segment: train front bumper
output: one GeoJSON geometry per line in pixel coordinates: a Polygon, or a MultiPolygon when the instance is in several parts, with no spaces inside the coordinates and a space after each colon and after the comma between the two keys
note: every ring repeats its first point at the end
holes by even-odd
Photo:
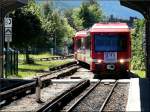
{"type": "Polygon", "coordinates": [[[90,66],[91,71],[103,73],[116,73],[117,72],[129,70],[129,64],[131,63],[127,62],[123,63],[124,64],[118,63],[98,63],[92,62],[90,66]]]}

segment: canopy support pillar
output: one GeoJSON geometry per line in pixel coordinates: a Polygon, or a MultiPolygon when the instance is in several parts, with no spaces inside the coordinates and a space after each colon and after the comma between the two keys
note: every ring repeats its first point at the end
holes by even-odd
{"type": "Polygon", "coordinates": [[[4,27],[4,23],[3,22],[5,14],[3,9],[1,7],[0,10],[0,78],[1,78],[5,77],[3,75],[3,59],[4,61],[3,57],[4,59],[3,53],[4,39],[4,32],[3,34],[4,30],[3,32],[4,27]]]}

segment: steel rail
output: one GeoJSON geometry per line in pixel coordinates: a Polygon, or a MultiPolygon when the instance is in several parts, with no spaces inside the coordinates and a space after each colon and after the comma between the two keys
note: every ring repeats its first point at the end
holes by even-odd
{"type": "Polygon", "coordinates": [[[55,73],[60,71],[61,70],[65,70],[69,68],[75,67],[76,65],[77,64],[72,64],[74,65],[70,65],[65,67],[60,68],[62,67],[58,67],[58,69],[53,71],[50,71],[50,73],[55,73]]]}
{"type": "Polygon", "coordinates": [[[118,82],[119,81],[115,81],[115,83],[112,88],[107,97],[103,103],[99,111],[100,112],[102,112],[104,108],[109,100],[114,90],[114,89],[116,86],[118,82]]]}
{"type": "Polygon", "coordinates": [[[55,112],[59,111],[69,102],[79,94],[86,88],[90,85],[90,81],[88,80],[84,80],[80,82],[76,85],[72,87],[68,90],[63,93],[50,102],[49,102],[43,106],[38,110],[36,111],[39,112],[55,112]]]}
{"type": "Polygon", "coordinates": [[[59,68],[63,68],[73,65],[77,65],[77,62],[75,61],[71,62],[55,67],[51,68],[48,69],[51,71],[55,70],[59,68]]]}
{"type": "Polygon", "coordinates": [[[42,75],[41,75],[38,77],[44,78],[49,76],[50,75],[54,74],[55,75],[55,73],[62,71],[64,72],[58,74],[58,75],[51,77],[50,79],[57,79],[67,76],[69,76],[70,72],[71,73],[77,72],[75,71],[80,67],[76,66],[69,66],[69,68],[67,67],[62,69],[56,70],[52,72],[42,75]],[[68,69],[69,69],[69,70],[68,71],[68,69]],[[65,70],[66,70],[66,71],[65,72],[65,70]]]}
{"type": "Polygon", "coordinates": [[[95,88],[99,85],[101,81],[99,81],[92,87],[82,96],[72,105],[71,106],[69,109],[65,110],[65,112],[70,112],[74,109],[72,108],[76,108],[74,107],[82,101],[80,100],[82,100],[95,88]]]}
{"type": "Polygon", "coordinates": [[[47,61],[60,60],[68,59],[73,58],[73,55],[70,55],[66,56],[57,56],[53,57],[41,58],[37,60],[43,61],[47,61]]]}
{"type": "Polygon", "coordinates": [[[44,77],[48,76],[48,75],[56,73],[62,70],[66,70],[66,69],[70,68],[70,69],[74,67],[78,67],[76,65],[78,64],[71,64],[73,65],[68,65],[67,67],[67,65],[63,67],[59,66],[61,67],[56,67],[55,70],[50,71],[50,72],[40,76],[41,78],[44,77]],[[56,70],[56,68],[57,68],[57,69],[56,70]]]}
{"type": "Polygon", "coordinates": [[[22,85],[18,87],[12,88],[14,89],[7,90],[3,92],[0,93],[0,102],[1,100],[10,99],[10,97],[14,97],[12,96],[17,95],[20,93],[25,92],[28,90],[34,89],[36,85],[36,83],[34,80],[33,82],[22,85]]]}

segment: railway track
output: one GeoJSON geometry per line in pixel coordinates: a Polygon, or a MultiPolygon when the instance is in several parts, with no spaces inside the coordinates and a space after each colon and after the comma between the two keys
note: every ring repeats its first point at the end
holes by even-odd
{"type": "Polygon", "coordinates": [[[59,60],[70,59],[74,57],[74,55],[69,55],[67,56],[58,56],[47,58],[41,58],[38,60],[43,61],[48,61],[59,60]]]}
{"type": "Polygon", "coordinates": [[[32,81],[30,82],[19,86],[9,89],[8,89],[4,91],[0,92],[0,108],[11,103],[13,101],[23,97],[29,94],[31,94],[35,93],[36,83],[36,81],[32,81]]]}
{"type": "MultiPolygon", "coordinates": [[[[102,81],[100,81],[96,83],[90,83],[90,85],[88,80],[87,82],[89,83],[84,86],[84,90],[81,85],[82,90],[78,89],[81,87],[77,87],[78,88],[72,91],[74,92],[69,92],[68,94],[64,93],[61,93],[66,96],[61,101],[62,106],[57,105],[59,109],[59,111],[68,111],[66,112],[73,111],[89,111],[100,110],[100,107],[104,104],[102,104],[106,98],[108,99],[108,101],[105,101],[106,103],[106,105],[104,105],[102,110],[113,110],[113,108],[111,109],[113,101],[110,101],[109,100],[112,94],[109,92],[111,89],[114,83],[115,82],[108,82],[106,83],[102,81]],[[108,93],[111,95],[107,98],[108,94],[107,96],[108,93]],[[68,99],[68,95],[70,95],[68,100],[66,100],[66,98],[68,99]],[[65,103],[63,102],[64,100],[65,102],[65,103]]],[[[12,87],[7,89],[6,88],[2,88],[3,91],[0,92],[0,108],[11,103],[12,102],[23,97],[24,97],[29,94],[34,94],[36,88],[39,84],[37,83],[37,79],[33,79],[28,82],[30,83],[26,83],[13,88],[12,87]]],[[[65,65],[59,66],[61,67],[54,68],[50,70],[50,73],[44,74],[43,74],[38,78],[40,79],[42,84],[41,88],[43,88],[49,86],[51,83],[51,79],[57,79],[62,78],[66,76],[70,75],[77,71],[78,67],[79,68],[75,62],[71,62],[71,63],[65,65]]],[[[113,87],[112,93],[115,92],[114,91],[116,87],[113,87]]],[[[117,99],[118,95],[119,97],[119,92],[117,96],[113,95],[117,99]]],[[[126,90],[123,87],[122,91],[126,90]]],[[[117,111],[118,109],[116,106],[113,107],[116,108],[117,111]]],[[[116,82],[115,86],[119,83],[117,82],[116,82]]],[[[58,103],[56,104],[60,104],[58,99],[58,103]]],[[[123,96],[120,96],[120,100],[121,98],[123,96]]],[[[119,110],[122,111],[122,108],[119,110]]],[[[124,96],[123,99],[124,100],[125,100],[124,96]]],[[[117,88],[119,88],[118,85],[117,87],[117,88]]],[[[72,89],[75,88],[74,86],[72,89]]],[[[115,90],[120,90],[118,89],[117,89],[115,90]]],[[[117,93],[116,91],[115,95],[117,93]]],[[[114,102],[118,102],[116,101],[114,101],[114,102]]],[[[50,101],[49,105],[51,103],[50,101]]],[[[119,105],[118,103],[117,107],[119,105]]],[[[125,106],[122,107],[125,108],[125,106]]],[[[126,104],[121,104],[124,105],[126,104]]]]}
{"type": "MultiPolygon", "coordinates": [[[[117,80],[112,82],[107,82],[99,81],[96,83],[85,84],[87,85],[85,86],[84,87],[84,92],[82,87],[76,88],[77,87],[71,88],[72,89],[68,92],[62,93],[57,100],[50,102],[45,105],[40,109],[37,111],[41,112],[40,111],[46,112],[55,111],[69,112],[76,111],[74,112],[87,111],[89,112],[94,111],[102,111],[113,110],[113,111],[117,110],[121,111],[125,111],[125,109],[126,103],[123,104],[125,105],[121,105],[122,107],[122,108],[118,106],[118,107],[110,109],[112,107],[112,103],[114,102],[119,105],[120,104],[122,104],[122,103],[115,101],[113,101],[117,96],[114,98],[114,92],[120,88],[126,89],[128,84],[126,83],[123,84],[123,87],[117,80]],[[118,109],[119,107],[120,109],[120,110],[118,109]],[[75,90],[76,89],[78,90],[75,90]],[[80,90],[81,89],[83,90],[80,90]]],[[[127,94],[126,96],[123,101],[121,102],[126,102],[127,99],[127,94]]],[[[122,92],[121,94],[122,94],[120,97],[119,95],[119,92],[118,95],[120,98],[121,97],[125,96],[122,92]]],[[[89,83],[88,80],[87,83],[89,83]]]]}
{"type": "MultiPolygon", "coordinates": [[[[65,70],[71,68],[75,66],[77,67],[77,62],[74,61],[69,63],[62,65],[52,68],[49,68],[49,72],[50,74],[60,72],[60,71],[65,70]]],[[[47,74],[45,74],[40,77],[45,77],[47,74]]],[[[49,75],[49,74],[48,74],[48,75],[49,75]]]]}
{"type": "Polygon", "coordinates": [[[79,83],[72,87],[68,90],[63,93],[59,96],[55,98],[55,99],[50,102],[49,102],[43,106],[38,110],[36,111],[39,112],[51,112],[60,111],[60,109],[64,106],[70,101],[78,95],[86,88],[89,86],[90,82],[89,80],[84,80],[80,82],[79,83]]]}
{"type": "Polygon", "coordinates": [[[94,85],[82,96],[74,103],[72,104],[69,105],[71,106],[67,106],[70,108],[66,108],[61,111],[63,111],[67,112],[76,111],[102,111],[110,97],[113,91],[117,84],[117,81],[116,81],[112,83],[103,83],[99,81],[100,82],[98,82],[94,85]]]}
{"type": "MultiPolygon", "coordinates": [[[[115,94],[114,94],[116,87],[119,91],[120,90],[118,86],[121,85],[116,81],[112,83],[107,83],[99,82],[91,88],[93,90],[89,92],[88,92],[80,98],[78,98],[83,100],[79,100],[73,104],[70,104],[70,108],[63,109],[62,111],[68,112],[73,111],[73,112],[76,111],[74,112],[87,111],[87,112],[96,111],[125,111],[126,103],[123,104],[121,103],[126,102],[127,98],[127,97],[123,100],[121,102],[117,99],[115,98],[118,96],[114,97],[115,94]],[[119,107],[120,109],[120,110],[118,109],[119,107]],[[110,103],[111,101],[111,105],[110,103]],[[116,106],[113,106],[114,105],[116,106]]],[[[121,96],[124,97],[124,95],[125,94],[121,93],[121,96]]],[[[124,90],[123,92],[125,92],[124,90]]],[[[125,87],[126,89],[126,86],[125,87]]]]}
{"type": "MultiPolygon", "coordinates": [[[[44,87],[48,86],[51,82],[51,79],[59,79],[63,78],[67,76],[69,76],[73,74],[77,71],[78,68],[79,70],[79,67],[76,62],[69,62],[71,63],[67,63],[67,64],[56,67],[50,69],[49,73],[40,73],[42,74],[37,76],[41,79],[43,86],[44,87]]],[[[37,79],[37,77],[33,78],[36,79],[37,79]]]]}
{"type": "MultiPolygon", "coordinates": [[[[74,55],[70,55],[66,56],[58,56],[48,57],[44,58],[34,59],[32,60],[39,61],[49,61],[62,60],[69,59],[73,59],[74,55]]],[[[20,59],[19,58],[19,62],[22,62],[24,60],[20,59]]]]}
{"type": "MultiPolygon", "coordinates": [[[[16,83],[18,84],[13,85],[15,81],[11,81],[13,82],[8,85],[10,86],[4,87],[0,87],[0,109],[3,106],[7,105],[13,101],[25,96],[29,94],[31,94],[35,93],[35,89],[39,84],[37,82],[37,77],[35,77],[35,78],[28,81],[21,81],[21,80],[16,83]],[[20,81],[23,82],[27,82],[23,84],[21,84],[20,81]]],[[[68,63],[64,65],[62,65],[58,67],[54,68],[50,70],[50,73],[44,74],[43,74],[40,76],[38,76],[38,79],[40,79],[42,84],[41,87],[42,88],[49,86],[51,83],[51,79],[57,79],[62,78],[69,75],[73,74],[78,68],[78,67],[75,62],[70,62],[72,63],[68,63]]],[[[3,82],[2,79],[1,78],[0,82],[3,82]]],[[[4,83],[6,82],[7,84],[7,81],[4,82],[4,83]]]]}

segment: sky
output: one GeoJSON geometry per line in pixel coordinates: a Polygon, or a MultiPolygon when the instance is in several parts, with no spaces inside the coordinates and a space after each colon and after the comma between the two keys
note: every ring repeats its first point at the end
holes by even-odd
{"type": "MultiPolygon", "coordinates": [[[[110,15],[114,15],[114,17],[122,18],[124,19],[128,19],[130,16],[139,18],[143,18],[143,16],[138,12],[123,6],[121,6],[119,0],[97,0],[105,15],[110,16],[110,15]]],[[[56,7],[60,9],[65,9],[79,7],[84,0],[53,0],[56,7]]],[[[36,0],[42,2],[47,0],[36,0]]]]}

